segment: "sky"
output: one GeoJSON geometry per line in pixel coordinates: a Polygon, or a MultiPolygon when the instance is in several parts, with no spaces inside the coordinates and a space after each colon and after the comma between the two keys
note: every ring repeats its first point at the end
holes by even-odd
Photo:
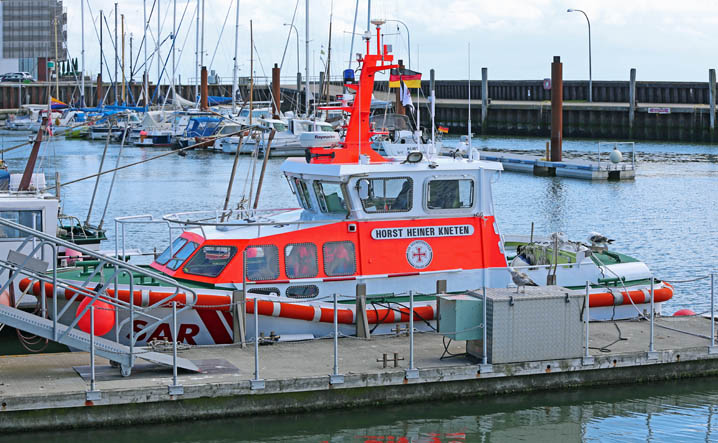
{"type": "MultiPolygon", "coordinates": [[[[579,12],[567,13],[568,8],[584,10],[590,20],[592,76],[594,80],[628,80],[630,68],[636,68],[638,81],[707,81],[709,68],[715,68],[715,45],[718,40],[718,0],[372,0],[371,18],[403,21],[407,27],[392,21],[384,24],[385,42],[392,45],[395,56],[426,76],[433,67],[437,79],[467,79],[481,79],[481,67],[487,67],[489,79],[502,80],[542,79],[550,76],[550,64],[554,56],[561,56],[565,80],[586,80],[589,73],[587,19],[579,12]],[[408,38],[412,43],[409,57],[408,38]]],[[[239,24],[238,55],[239,75],[245,77],[250,75],[250,19],[255,42],[254,71],[256,77],[269,77],[273,63],[281,64],[283,55],[282,78],[297,77],[297,37],[293,30],[287,46],[288,35],[297,0],[239,0],[239,24]]],[[[335,76],[348,67],[356,0],[307,0],[309,4],[309,67],[311,76],[316,76],[327,60],[330,14],[332,18],[331,71],[335,76]]],[[[204,64],[230,84],[233,66],[236,0],[205,0],[204,64]]],[[[177,0],[176,72],[182,84],[194,83],[195,68],[197,0],[177,0]]],[[[114,5],[111,1],[85,0],[85,29],[86,71],[94,76],[99,72],[99,10],[103,9],[114,33],[114,5]]],[[[143,36],[143,0],[118,0],[118,12],[125,15],[127,73],[129,77],[129,39],[133,35],[133,53],[136,58],[143,36]]],[[[80,57],[82,31],[80,5],[82,0],[65,0],[68,16],[68,46],[71,57],[80,57]]],[[[167,39],[161,49],[162,58],[166,59],[171,44],[173,0],[146,0],[148,15],[154,3],[160,1],[161,39],[167,39]]],[[[294,21],[299,35],[299,68],[304,76],[305,50],[305,0],[299,0],[294,21]]],[[[368,0],[359,0],[354,53],[362,51],[361,36],[366,30],[368,0]]],[[[110,75],[114,73],[113,35],[105,26],[104,47],[110,75]]],[[[157,31],[157,16],[154,12],[149,20],[151,32],[148,54],[153,53],[157,31]]],[[[157,60],[150,65],[150,77],[153,82],[157,79],[157,60]]],[[[171,75],[170,57],[165,75],[171,75]]],[[[105,66],[103,79],[109,79],[105,66]]]]}

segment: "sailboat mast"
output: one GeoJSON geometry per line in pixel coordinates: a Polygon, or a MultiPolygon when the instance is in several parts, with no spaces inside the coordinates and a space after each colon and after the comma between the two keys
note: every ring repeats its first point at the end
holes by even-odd
{"type": "Polygon", "coordinates": [[[118,92],[117,88],[118,88],[117,82],[118,76],[118,55],[117,50],[118,50],[117,17],[117,12],[118,4],[117,2],[114,4],[115,8],[115,16],[114,49],[115,49],[114,64],[115,69],[114,70],[114,100],[116,105],[118,102],[118,92]]]}
{"type": "Polygon", "coordinates": [[[196,42],[195,44],[196,48],[195,55],[195,102],[200,95],[199,86],[199,64],[200,32],[200,14],[201,0],[197,0],[197,8],[196,31],[196,42]]]}
{"type": "Polygon", "coordinates": [[[205,66],[204,65],[204,47],[205,25],[205,0],[202,0],[202,12],[201,29],[201,33],[200,60],[200,69],[205,66]]]}
{"type": "Polygon", "coordinates": [[[84,33],[84,0],[81,0],[81,35],[82,33],[81,42],[81,69],[82,67],[81,76],[80,103],[80,108],[85,106],[84,100],[85,88],[84,80],[85,76],[85,56],[84,33]]]}
{"type": "Polygon", "coordinates": [[[56,89],[56,96],[59,100],[59,78],[58,55],[58,50],[57,27],[57,18],[55,18],[54,23],[55,46],[55,67],[56,89]]]}
{"type": "MultiPolygon", "coordinates": [[[[162,64],[160,52],[161,30],[160,5],[161,0],[157,0],[157,35],[156,46],[157,68],[157,88],[160,88],[161,82],[161,74],[162,64]]],[[[158,101],[161,94],[161,90],[157,89],[156,93],[158,94],[158,101]]]]}
{"type": "Polygon", "coordinates": [[[368,0],[367,20],[367,32],[370,32],[371,30],[371,0],[368,0]]]}
{"type": "Polygon", "coordinates": [[[309,0],[306,0],[305,3],[305,115],[309,117],[309,0]]]}
{"type": "MultiPolygon", "coordinates": [[[[103,69],[103,60],[104,55],[103,50],[103,23],[104,17],[103,12],[104,11],[100,10],[100,62],[100,79],[102,79],[103,69]]],[[[101,88],[101,85],[97,86],[101,88]]]]}
{"type": "Polygon", "coordinates": [[[238,53],[237,55],[238,49],[239,25],[239,0],[238,0],[236,7],[235,32],[234,58],[233,73],[232,101],[232,115],[236,114],[236,102],[238,83],[238,53]]]}
{"type": "Polygon", "coordinates": [[[147,30],[148,24],[147,17],[146,4],[146,0],[143,0],[143,39],[144,59],[143,82],[144,104],[146,108],[148,104],[148,89],[147,66],[147,47],[148,43],[147,38],[147,30]]]}
{"type": "Polygon", "coordinates": [[[175,49],[176,45],[176,5],[177,1],[175,0],[173,2],[173,20],[172,43],[172,77],[171,81],[172,95],[172,101],[173,107],[176,107],[177,100],[176,99],[175,83],[176,73],[176,53],[175,49]]]}
{"type": "Polygon", "coordinates": [[[358,13],[359,0],[356,0],[355,8],[355,12],[351,37],[350,51],[349,56],[348,65],[348,69],[351,69],[351,65],[353,60],[354,55],[353,53],[354,43],[354,39],[356,31],[356,24],[358,13]]]}
{"type": "Polygon", "coordinates": [[[124,14],[121,14],[121,55],[122,59],[121,60],[122,82],[122,87],[121,91],[122,103],[124,106],[126,103],[126,93],[125,60],[125,42],[124,19],[124,14]]]}

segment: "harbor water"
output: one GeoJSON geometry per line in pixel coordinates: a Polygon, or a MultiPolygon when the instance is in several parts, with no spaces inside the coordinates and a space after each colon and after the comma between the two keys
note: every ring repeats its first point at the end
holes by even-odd
{"type": "MultiPolygon", "coordinates": [[[[620,441],[677,439],[710,441],[717,439],[713,414],[718,396],[718,380],[704,379],[642,386],[619,386],[597,389],[409,405],[284,417],[253,418],[149,427],[47,434],[38,437],[46,441],[75,440],[135,441],[139,431],[155,441],[397,441],[531,441],[582,440],[620,441]]],[[[665,315],[685,307],[701,313],[709,310],[709,280],[705,276],[718,268],[718,152],[715,147],[694,144],[640,143],[636,145],[637,176],[635,181],[603,182],[544,177],[504,172],[493,186],[497,220],[503,233],[530,235],[532,222],[537,236],[561,230],[572,240],[585,241],[592,230],[616,239],[612,248],[645,261],[658,278],[675,283],[675,296],[662,307],[665,315]]],[[[175,154],[118,171],[104,220],[109,239],[104,249],[114,249],[114,217],[149,214],[161,219],[162,214],[221,208],[234,157],[218,153],[191,150],[184,158],[175,154]]],[[[38,169],[46,174],[51,187],[57,170],[63,183],[98,172],[104,143],[59,139],[44,143],[38,169]]],[[[298,206],[280,170],[282,160],[271,159],[260,198],[260,208],[298,206]]],[[[168,233],[161,225],[128,226],[126,247],[149,252],[167,247],[168,233]]],[[[62,212],[86,219],[95,180],[90,179],[62,188],[62,212]]],[[[513,150],[528,153],[544,152],[544,138],[474,138],[474,146],[486,150],[513,150]]],[[[119,162],[120,145],[110,144],[102,170],[140,161],[165,152],[169,149],[124,147],[119,162]]],[[[235,207],[256,183],[261,164],[243,155],[234,185],[230,207],[235,207]]],[[[564,156],[595,159],[598,142],[590,140],[564,140],[564,156]]],[[[112,175],[102,176],[90,220],[94,225],[102,219],[112,175]]],[[[3,155],[12,172],[22,172],[28,147],[3,155]]],[[[0,142],[3,148],[28,139],[26,134],[1,133],[0,142]]]]}

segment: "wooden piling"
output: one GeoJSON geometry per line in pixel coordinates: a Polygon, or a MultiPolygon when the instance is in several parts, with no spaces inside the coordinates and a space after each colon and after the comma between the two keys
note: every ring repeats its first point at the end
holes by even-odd
{"type": "Polygon", "coordinates": [[[272,101],[274,118],[278,120],[281,110],[281,97],[280,74],[280,69],[276,63],[272,69],[272,101]]]}
{"type": "Polygon", "coordinates": [[[562,146],[563,124],[563,91],[562,68],[562,64],[560,60],[560,56],[554,56],[551,66],[551,116],[552,120],[551,129],[551,161],[562,161],[562,146]]]}
{"type": "Polygon", "coordinates": [[[96,83],[96,95],[95,106],[100,106],[102,103],[103,92],[102,81],[102,75],[98,73],[96,83]]]}
{"type": "Polygon", "coordinates": [[[486,67],[482,67],[482,76],[481,99],[481,130],[482,134],[486,133],[487,129],[488,103],[488,70],[486,67]]]}
{"type": "Polygon", "coordinates": [[[208,79],[207,68],[204,66],[202,66],[201,71],[201,86],[200,91],[201,97],[200,106],[202,110],[209,110],[208,101],[208,79]]]}
{"type": "MultiPolygon", "coordinates": [[[[405,111],[402,102],[401,92],[401,88],[397,87],[395,90],[395,113],[401,115],[405,115],[405,111]]],[[[403,60],[398,60],[399,69],[399,73],[403,73],[404,69],[403,60]]]]}

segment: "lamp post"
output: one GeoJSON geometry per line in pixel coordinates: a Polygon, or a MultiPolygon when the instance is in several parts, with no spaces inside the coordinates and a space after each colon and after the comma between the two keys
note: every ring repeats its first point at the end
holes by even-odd
{"type": "Polygon", "coordinates": [[[391,20],[385,20],[385,22],[396,22],[402,24],[405,28],[407,33],[408,55],[408,68],[411,69],[411,55],[410,34],[408,26],[403,22],[404,21],[394,19],[389,19],[391,20]]]}
{"type": "Polygon", "coordinates": [[[592,90],[591,55],[591,34],[590,21],[587,15],[583,10],[575,9],[567,9],[567,12],[571,13],[572,12],[578,12],[582,13],[585,17],[587,21],[588,27],[588,34],[589,56],[589,88],[588,101],[592,103],[592,90]]]}
{"type": "Polygon", "coordinates": [[[299,40],[298,31],[295,25],[289,23],[285,23],[284,26],[291,26],[291,28],[295,31],[296,35],[297,49],[297,73],[301,72],[300,68],[299,49],[299,40]]]}

